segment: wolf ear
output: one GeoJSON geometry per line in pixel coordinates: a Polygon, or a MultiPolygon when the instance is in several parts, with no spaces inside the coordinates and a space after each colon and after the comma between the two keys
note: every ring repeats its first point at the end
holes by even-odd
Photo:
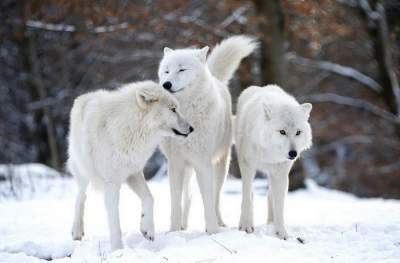
{"type": "Polygon", "coordinates": [[[267,106],[269,105],[263,104],[263,107],[266,120],[269,121],[272,119],[272,114],[271,109],[267,106]]]}
{"type": "Polygon", "coordinates": [[[312,110],[312,104],[310,103],[304,103],[300,105],[307,118],[309,118],[311,110],[312,110]]]}
{"type": "Polygon", "coordinates": [[[158,101],[158,97],[153,93],[150,91],[143,88],[139,88],[137,91],[136,96],[137,101],[139,106],[144,109],[148,107],[151,104],[158,101]]]}
{"type": "Polygon", "coordinates": [[[206,62],[207,54],[209,50],[209,48],[210,47],[207,46],[203,47],[203,48],[199,50],[199,54],[198,55],[201,61],[204,63],[206,62]]]}
{"type": "Polygon", "coordinates": [[[164,51],[163,49],[164,55],[169,53],[173,51],[174,50],[168,47],[164,47],[164,51]]]}

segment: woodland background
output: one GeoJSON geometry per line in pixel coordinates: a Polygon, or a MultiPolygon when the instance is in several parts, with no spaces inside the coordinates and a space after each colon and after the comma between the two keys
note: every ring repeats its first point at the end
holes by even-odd
{"type": "MultiPolygon", "coordinates": [[[[377,1],[357,0],[279,0],[230,1],[195,0],[191,1],[169,0],[130,1],[126,0],[100,1],[53,0],[49,1],[23,1],[1,0],[0,8],[0,163],[9,165],[10,169],[0,172],[0,181],[13,180],[13,164],[39,162],[63,172],[65,162],[69,112],[74,98],[82,93],[96,89],[113,89],[127,82],[148,79],[157,80],[157,69],[164,47],[213,46],[224,38],[236,34],[254,35],[261,41],[261,48],[242,63],[230,86],[234,104],[241,90],[251,85],[279,84],[302,101],[312,102],[314,106],[311,119],[315,144],[297,163],[292,173],[291,190],[304,186],[304,178],[311,178],[321,185],[354,193],[363,197],[381,196],[387,198],[400,198],[400,90],[399,85],[400,63],[400,1],[394,0],[377,1]]],[[[146,166],[146,177],[151,178],[166,162],[158,151],[146,166]]],[[[233,176],[240,176],[234,157],[230,171],[233,176]]]]}

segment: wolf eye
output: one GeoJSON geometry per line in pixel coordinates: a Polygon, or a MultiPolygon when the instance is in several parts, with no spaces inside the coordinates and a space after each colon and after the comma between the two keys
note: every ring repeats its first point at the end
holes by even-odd
{"type": "Polygon", "coordinates": [[[176,108],[174,107],[170,109],[172,112],[176,113],[176,108]]]}
{"type": "Polygon", "coordinates": [[[165,71],[166,74],[169,74],[169,71],[165,71]]]}
{"type": "Polygon", "coordinates": [[[302,133],[301,132],[299,129],[296,133],[296,136],[298,136],[302,133]]]}
{"type": "Polygon", "coordinates": [[[286,135],[286,134],[285,130],[281,130],[279,131],[281,135],[286,135]]]}
{"type": "Polygon", "coordinates": [[[180,69],[179,72],[183,72],[187,69],[180,69]]]}

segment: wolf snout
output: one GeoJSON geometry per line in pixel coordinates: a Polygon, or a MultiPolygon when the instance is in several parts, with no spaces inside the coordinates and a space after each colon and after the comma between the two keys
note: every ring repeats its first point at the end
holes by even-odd
{"type": "Polygon", "coordinates": [[[173,129],[173,131],[176,135],[186,137],[195,130],[194,129],[192,126],[188,125],[188,127],[186,127],[183,129],[173,129]]]}
{"type": "Polygon", "coordinates": [[[289,159],[293,160],[294,159],[296,158],[298,154],[297,155],[297,151],[293,150],[291,150],[290,152],[289,150],[288,156],[289,154],[289,159]]]}
{"type": "Polygon", "coordinates": [[[179,136],[187,137],[188,135],[194,131],[194,129],[191,125],[188,130],[182,131],[176,129],[172,129],[175,134],[179,136]]]}
{"type": "Polygon", "coordinates": [[[162,86],[163,86],[163,88],[167,90],[171,90],[172,86],[172,83],[169,81],[165,81],[167,82],[164,82],[162,86]]]}

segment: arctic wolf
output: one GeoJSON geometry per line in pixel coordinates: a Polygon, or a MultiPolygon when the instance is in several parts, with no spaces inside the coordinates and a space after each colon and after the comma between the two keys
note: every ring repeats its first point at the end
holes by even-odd
{"type": "Polygon", "coordinates": [[[121,232],[118,208],[120,186],[126,181],[128,185],[138,196],[142,203],[141,231],[145,239],[154,240],[153,198],[145,181],[142,170],[145,164],[163,136],[178,137],[186,137],[194,130],[183,118],[178,108],[178,103],[174,97],[159,87],[156,83],[149,81],[127,84],[116,91],[108,91],[102,90],[82,95],[75,100],[70,117],[70,129],[67,167],[77,181],[78,187],[72,231],[73,239],[81,239],[84,233],[83,217],[87,186],[91,182],[99,189],[104,190],[104,200],[106,208],[110,233],[111,249],[114,250],[122,248],[121,232]]]}
{"type": "Polygon", "coordinates": [[[289,172],[294,162],[304,150],[308,149],[312,143],[312,133],[308,120],[312,107],[310,103],[299,104],[295,99],[276,85],[268,85],[264,87],[253,86],[246,89],[239,97],[235,127],[235,137],[238,159],[242,177],[242,208],[239,229],[250,233],[254,231],[253,218],[253,204],[252,183],[257,169],[267,173],[269,183],[268,206],[268,218],[267,223],[273,223],[277,236],[282,239],[287,239],[288,235],[284,223],[284,202],[288,189],[288,178],[289,172]]]}
{"type": "Polygon", "coordinates": [[[196,130],[187,140],[177,140],[173,138],[167,138],[162,141],[162,149],[168,160],[168,170],[170,182],[171,200],[171,220],[170,231],[186,230],[191,198],[189,187],[190,178],[195,171],[203,201],[206,226],[206,232],[211,233],[216,233],[219,227],[224,225],[220,214],[219,203],[220,192],[228,170],[232,137],[231,110],[231,98],[227,85],[243,58],[249,55],[257,46],[253,39],[245,36],[235,36],[225,40],[214,48],[207,59],[208,47],[200,49],[181,49],[173,50],[166,47],[158,71],[160,84],[177,98],[181,106],[181,110],[196,130]]]}

